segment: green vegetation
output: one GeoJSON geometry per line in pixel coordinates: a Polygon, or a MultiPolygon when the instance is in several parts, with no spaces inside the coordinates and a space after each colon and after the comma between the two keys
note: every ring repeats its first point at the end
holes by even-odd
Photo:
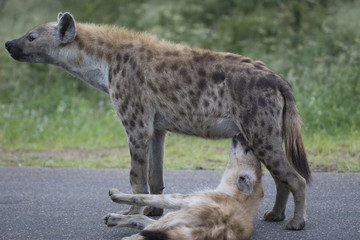
{"type": "MultiPolygon", "coordinates": [[[[162,38],[194,46],[237,53],[265,62],[268,66],[286,78],[292,85],[303,120],[304,140],[314,170],[360,171],[360,83],[360,29],[357,25],[360,8],[360,2],[348,0],[303,0],[230,1],[207,0],[200,1],[184,0],[119,1],[115,0],[104,1],[98,0],[76,1],[64,0],[0,1],[0,42],[19,37],[36,25],[49,21],[55,21],[58,11],[70,11],[78,21],[114,24],[138,31],[148,31],[162,38]]],[[[120,123],[111,107],[108,96],[75,79],[62,70],[48,65],[14,62],[2,46],[0,52],[0,165],[17,165],[67,167],[129,167],[129,158],[126,136],[120,123]]],[[[173,134],[167,134],[165,168],[190,169],[198,168],[225,169],[229,140],[212,141],[173,134]]]]}

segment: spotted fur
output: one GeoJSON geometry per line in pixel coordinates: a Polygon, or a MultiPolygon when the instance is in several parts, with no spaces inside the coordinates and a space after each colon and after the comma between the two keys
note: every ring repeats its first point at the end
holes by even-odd
{"type": "MultiPolygon", "coordinates": [[[[267,67],[264,63],[236,54],[211,51],[168,42],[145,33],[136,33],[120,28],[90,24],[77,23],[69,13],[58,15],[58,21],[40,25],[22,37],[7,42],[6,47],[13,58],[20,61],[49,63],[63,68],[76,77],[109,95],[115,111],[121,120],[128,137],[131,159],[130,182],[134,193],[147,193],[149,184],[151,193],[161,194],[164,188],[163,179],[163,148],[166,131],[207,138],[231,138],[234,134],[241,132],[254,150],[254,154],[269,170],[277,184],[277,196],[273,209],[265,214],[265,219],[270,221],[283,220],[288,197],[291,191],[295,200],[295,209],[294,218],[290,219],[286,225],[288,229],[302,229],[305,224],[305,185],[311,178],[309,167],[301,137],[300,118],[291,87],[287,81],[267,67]],[[285,141],[286,156],[282,146],[285,141]]],[[[146,214],[159,215],[163,210],[147,208],[146,214]]],[[[133,206],[127,214],[138,213],[140,209],[133,206]]]]}

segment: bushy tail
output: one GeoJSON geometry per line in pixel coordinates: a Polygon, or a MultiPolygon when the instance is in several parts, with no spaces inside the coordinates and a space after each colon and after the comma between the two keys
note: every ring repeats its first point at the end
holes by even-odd
{"type": "Polygon", "coordinates": [[[286,154],[288,159],[299,174],[305,179],[308,184],[311,182],[311,172],[308,163],[307,158],[304,147],[301,134],[301,118],[298,110],[296,106],[294,97],[290,85],[289,88],[283,89],[281,91],[285,99],[285,106],[283,118],[283,138],[285,142],[285,146],[286,154]]]}

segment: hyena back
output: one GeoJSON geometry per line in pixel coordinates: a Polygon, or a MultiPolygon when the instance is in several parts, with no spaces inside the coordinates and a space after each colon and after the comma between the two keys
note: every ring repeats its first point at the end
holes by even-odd
{"type": "MultiPolygon", "coordinates": [[[[131,158],[130,182],[134,193],[148,193],[148,184],[152,194],[161,194],[164,188],[163,179],[163,150],[165,135],[167,131],[208,138],[230,138],[240,131],[254,150],[254,154],[268,169],[274,178],[277,189],[276,200],[273,209],[265,214],[265,220],[274,221],[283,220],[289,193],[293,194],[295,202],[294,217],[287,222],[286,227],[290,229],[302,229],[305,225],[305,189],[306,181],[310,181],[310,173],[301,136],[300,117],[291,87],[289,83],[262,63],[236,54],[217,52],[161,41],[150,35],[143,33],[132,33],[125,29],[98,25],[77,23],[69,13],[59,13],[57,22],[46,23],[35,28],[22,37],[6,42],[5,46],[13,58],[20,61],[47,63],[61,67],[71,74],[98,89],[109,94],[112,103],[127,133],[131,158]],[[285,141],[286,157],[282,145],[285,141]]],[[[147,208],[145,213],[149,215],[162,215],[162,209],[147,208]]],[[[127,214],[138,213],[140,209],[133,206],[127,214]]]]}
{"type": "Polygon", "coordinates": [[[227,239],[248,239],[252,233],[253,227],[253,222],[261,200],[264,194],[261,182],[261,168],[260,163],[253,154],[252,150],[247,144],[241,133],[234,137],[230,146],[229,160],[225,171],[219,185],[215,190],[195,193],[185,195],[181,194],[154,195],[150,194],[124,194],[115,189],[110,190],[111,199],[115,202],[143,206],[150,206],[160,208],[164,208],[181,209],[167,214],[165,216],[156,221],[142,215],[132,215],[108,214],[105,218],[105,223],[110,227],[130,227],[139,229],[144,231],[124,239],[153,239],[152,236],[156,236],[156,239],[180,240],[191,239],[206,239],[210,240],[227,239]]]}

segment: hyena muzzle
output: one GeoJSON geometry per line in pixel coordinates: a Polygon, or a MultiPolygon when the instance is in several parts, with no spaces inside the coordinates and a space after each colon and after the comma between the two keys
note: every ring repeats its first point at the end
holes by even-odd
{"type": "MultiPolygon", "coordinates": [[[[275,180],[277,191],[275,203],[272,210],[265,213],[264,218],[269,221],[280,221],[285,219],[285,210],[290,192],[293,194],[295,205],[294,217],[288,220],[286,227],[290,229],[302,229],[305,225],[305,187],[311,176],[301,136],[300,117],[291,87],[285,79],[271,70],[264,64],[236,54],[217,52],[157,40],[154,36],[143,33],[133,33],[125,29],[98,25],[77,23],[69,13],[59,13],[58,21],[43,24],[33,29],[22,37],[6,42],[5,47],[13,58],[19,61],[45,63],[56,65],[78,78],[109,95],[115,110],[122,122],[128,136],[131,161],[130,182],[134,193],[148,193],[148,185],[152,194],[161,194],[164,188],[163,179],[163,151],[165,135],[167,131],[208,138],[230,138],[238,132],[242,133],[251,147],[255,155],[267,168],[275,180]],[[285,141],[286,156],[282,145],[285,141]]],[[[146,208],[145,214],[162,215],[161,209],[146,208]]],[[[126,213],[131,214],[140,212],[139,207],[133,207],[126,213]]]]}

